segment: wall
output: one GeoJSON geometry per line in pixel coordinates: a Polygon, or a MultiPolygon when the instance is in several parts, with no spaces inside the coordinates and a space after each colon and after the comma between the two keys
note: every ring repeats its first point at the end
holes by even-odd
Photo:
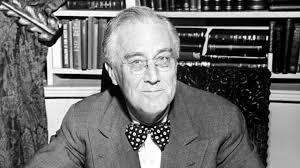
{"type": "MultiPolygon", "coordinates": [[[[269,168],[280,168],[289,167],[287,168],[299,167],[298,162],[300,158],[300,108],[300,103],[274,103],[276,102],[270,104],[270,120],[269,143],[269,168]]],[[[63,117],[70,105],[80,100],[80,98],[70,99],[46,99],[46,106],[48,118],[48,125],[49,135],[53,135],[59,127],[63,117]]]]}
{"type": "Polygon", "coordinates": [[[269,139],[270,137],[269,144],[269,168],[292,168],[299,167],[300,151],[300,103],[270,103],[270,122],[269,139]]]}

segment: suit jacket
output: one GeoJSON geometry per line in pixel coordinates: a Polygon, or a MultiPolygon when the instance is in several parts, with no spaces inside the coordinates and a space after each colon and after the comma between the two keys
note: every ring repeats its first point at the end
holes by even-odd
{"type": "MultiPolygon", "coordinates": [[[[181,168],[186,167],[209,168],[259,168],[263,167],[252,143],[249,141],[244,119],[241,113],[237,107],[223,98],[201,90],[190,87],[178,81],[175,97],[172,103],[168,118],[171,120],[171,127],[170,142],[162,153],[161,168],[181,168]]],[[[127,125],[130,122],[125,105],[124,100],[117,88],[90,96],[72,106],[67,113],[57,134],[51,138],[51,142],[39,151],[27,166],[31,168],[75,168],[79,167],[96,168],[136,168],[140,167],[138,153],[133,151],[124,133],[127,125]]]]}

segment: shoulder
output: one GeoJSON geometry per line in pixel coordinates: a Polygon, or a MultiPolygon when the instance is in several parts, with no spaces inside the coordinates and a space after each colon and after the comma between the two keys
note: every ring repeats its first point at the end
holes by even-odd
{"type": "Polygon", "coordinates": [[[69,109],[67,113],[64,118],[64,121],[68,122],[72,122],[79,126],[90,127],[94,127],[98,125],[98,123],[106,112],[109,107],[118,105],[117,104],[118,99],[117,101],[116,91],[112,90],[107,90],[101,93],[97,93],[87,97],[72,105],[69,109]]]}
{"type": "Polygon", "coordinates": [[[210,136],[218,134],[225,134],[229,133],[233,131],[232,129],[243,129],[244,119],[243,115],[239,108],[231,102],[223,97],[214,94],[206,91],[191,87],[181,83],[180,82],[178,88],[180,99],[185,107],[191,121],[196,129],[197,130],[202,132],[201,134],[206,136],[210,136]]]}

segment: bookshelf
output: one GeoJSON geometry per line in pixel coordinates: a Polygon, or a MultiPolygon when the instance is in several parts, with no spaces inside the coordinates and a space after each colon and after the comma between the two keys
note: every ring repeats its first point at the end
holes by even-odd
{"type": "MultiPolygon", "coordinates": [[[[102,70],[77,70],[58,67],[57,64],[59,64],[58,58],[61,58],[62,53],[61,50],[61,44],[56,44],[49,48],[47,59],[47,87],[45,87],[45,93],[46,97],[84,97],[88,95],[99,91],[101,86],[56,86],[54,83],[55,77],[62,75],[80,75],[84,77],[89,76],[94,76],[100,80],[102,70]]],[[[198,19],[200,20],[211,19],[262,19],[266,20],[286,18],[300,18],[300,11],[238,11],[214,12],[211,11],[207,12],[157,12],[171,19],[198,19]]],[[[89,17],[110,18],[115,17],[118,13],[118,11],[100,10],[70,10],[63,8],[54,13],[56,17],[63,18],[89,17]]],[[[279,89],[276,88],[271,90],[271,94],[270,99],[276,101],[300,101],[300,90],[297,86],[295,90],[279,89]]],[[[208,29],[218,28],[229,29],[244,29],[265,30],[269,30],[269,26],[265,25],[266,26],[255,26],[251,25],[247,26],[196,26],[199,27],[204,27],[208,29]]],[[[271,79],[293,79],[300,80],[300,73],[292,74],[278,74],[272,73],[271,79]]],[[[300,83],[296,84],[300,85],[300,83]]]]}
{"type": "MultiPolygon", "coordinates": [[[[300,16],[300,11],[229,11],[223,12],[219,11],[221,12],[157,12],[160,14],[170,18],[299,18],[300,16]]],[[[94,11],[88,10],[74,10],[62,9],[55,12],[55,16],[62,17],[115,17],[118,13],[118,11],[113,11],[105,10],[107,11],[93,10],[94,11]]]]}

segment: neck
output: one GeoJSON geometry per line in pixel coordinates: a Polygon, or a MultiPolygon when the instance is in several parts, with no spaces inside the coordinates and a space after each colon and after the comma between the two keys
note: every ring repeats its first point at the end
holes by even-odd
{"type": "Polygon", "coordinates": [[[133,121],[136,121],[144,125],[150,126],[160,122],[164,122],[163,121],[166,117],[168,113],[169,109],[169,105],[166,109],[157,115],[155,116],[146,116],[136,115],[137,113],[132,111],[129,107],[127,107],[130,116],[133,121]]]}

